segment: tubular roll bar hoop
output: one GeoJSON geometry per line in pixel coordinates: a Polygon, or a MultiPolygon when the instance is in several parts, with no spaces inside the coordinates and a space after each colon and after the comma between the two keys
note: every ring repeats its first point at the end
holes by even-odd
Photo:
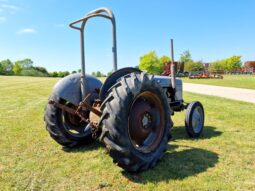
{"type": "Polygon", "coordinates": [[[171,39],[170,42],[171,58],[171,69],[170,67],[171,71],[171,81],[172,87],[174,90],[175,92],[176,88],[176,74],[175,67],[174,54],[174,50],[173,39],[171,39]]]}
{"type": "Polygon", "coordinates": [[[96,17],[102,17],[110,20],[112,24],[112,34],[113,42],[112,40],[113,46],[112,44],[113,60],[113,70],[116,71],[117,69],[117,51],[116,32],[116,24],[114,15],[110,9],[103,7],[98,9],[97,9],[90,12],[83,18],[75,21],[69,24],[70,27],[72,28],[80,31],[80,35],[81,41],[80,40],[81,52],[81,73],[82,71],[81,79],[81,83],[82,97],[84,98],[87,94],[86,89],[85,66],[85,53],[84,36],[84,32],[87,21],[91,18],[96,17]],[[78,23],[80,23],[80,26],[77,26],[78,23]]]}

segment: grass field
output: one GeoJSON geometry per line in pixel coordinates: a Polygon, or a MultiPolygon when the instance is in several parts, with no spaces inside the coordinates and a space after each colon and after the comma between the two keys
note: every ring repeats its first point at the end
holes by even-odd
{"type": "Polygon", "coordinates": [[[240,88],[255,89],[255,75],[224,75],[224,78],[222,79],[196,79],[182,78],[183,82],[192,83],[204,84],[221,86],[234,87],[240,88]]]}
{"type": "Polygon", "coordinates": [[[139,174],[128,174],[112,163],[112,159],[106,154],[103,145],[97,142],[93,144],[75,149],[64,149],[51,139],[44,127],[43,116],[45,103],[57,79],[49,78],[15,77],[0,77],[0,190],[112,190],[197,190],[255,190],[255,117],[255,105],[214,97],[185,93],[184,97],[186,101],[199,100],[204,104],[206,115],[205,128],[201,138],[197,140],[192,140],[187,137],[183,125],[184,113],[178,113],[173,118],[175,125],[172,131],[173,138],[169,143],[168,151],[155,168],[139,174]]]}

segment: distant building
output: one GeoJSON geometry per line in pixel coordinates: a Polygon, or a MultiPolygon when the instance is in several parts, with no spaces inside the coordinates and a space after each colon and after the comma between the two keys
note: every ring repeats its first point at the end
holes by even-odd
{"type": "Polygon", "coordinates": [[[243,69],[242,67],[243,73],[246,73],[255,74],[255,61],[246,61],[244,64],[243,69]]]}
{"type": "MultiPolygon", "coordinates": [[[[169,76],[171,73],[171,62],[165,62],[163,65],[163,73],[161,75],[165,76],[169,76]]],[[[175,61],[174,63],[175,65],[175,71],[178,72],[177,68],[178,70],[178,62],[175,61]]]]}
{"type": "Polygon", "coordinates": [[[203,63],[204,69],[204,73],[209,74],[210,72],[210,63],[203,63]]]}

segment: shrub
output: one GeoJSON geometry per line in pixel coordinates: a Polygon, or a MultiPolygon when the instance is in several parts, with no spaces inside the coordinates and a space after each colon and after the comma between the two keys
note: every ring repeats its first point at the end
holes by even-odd
{"type": "Polygon", "coordinates": [[[28,68],[30,69],[23,69],[20,73],[20,75],[25,76],[34,76],[43,77],[47,77],[48,75],[37,70],[33,68],[28,68]]]}

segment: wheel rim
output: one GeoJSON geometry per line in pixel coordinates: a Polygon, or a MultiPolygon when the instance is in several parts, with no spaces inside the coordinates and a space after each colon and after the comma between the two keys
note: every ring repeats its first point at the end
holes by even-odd
{"type": "Polygon", "coordinates": [[[128,122],[128,131],[130,140],[133,146],[138,150],[144,153],[148,153],[156,149],[159,144],[160,144],[162,137],[164,133],[165,126],[164,121],[165,121],[164,112],[163,106],[158,96],[151,92],[147,91],[142,93],[138,96],[136,98],[133,102],[130,110],[128,122]]]}
{"type": "Polygon", "coordinates": [[[192,116],[192,126],[195,133],[199,133],[203,127],[203,123],[204,119],[203,112],[202,108],[199,106],[197,106],[194,110],[192,116]]]}
{"type": "MultiPolygon", "coordinates": [[[[76,115],[73,115],[69,113],[62,110],[61,115],[62,123],[64,128],[67,132],[69,134],[75,137],[82,137],[87,136],[90,132],[89,130],[88,132],[89,125],[85,122],[83,120],[82,122],[80,117],[76,115]]],[[[76,108],[70,103],[66,103],[66,105],[72,108],[76,108]]]]}

